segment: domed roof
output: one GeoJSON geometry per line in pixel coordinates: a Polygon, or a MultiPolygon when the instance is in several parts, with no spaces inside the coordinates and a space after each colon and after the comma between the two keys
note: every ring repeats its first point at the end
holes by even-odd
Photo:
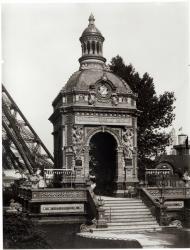
{"type": "Polygon", "coordinates": [[[117,88],[117,92],[125,94],[131,92],[132,94],[132,92],[129,86],[124,80],[112,73],[107,71],[96,69],[85,69],[87,70],[78,71],[74,73],[73,73],[64,87],[65,91],[70,91],[74,90],[83,91],[88,91],[90,86],[93,85],[100,80],[102,80],[102,76],[106,76],[108,82],[111,82],[114,87],[117,88]]]}
{"type": "Polygon", "coordinates": [[[82,36],[88,35],[94,33],[95,34],[102,35],[100,31],[97,29],[95,25],[90,25],[83,31],[82,36]]]}
{"type": "Polygon", "coordinates": [[[87,28],[83,31],[82,36],[82,37],[87,35],[91,35],[95,34],[93,35],[98,35],[102,36],[101,32],[97,29],[94,23],[95,19],[93,15],[91,14],[88,20],[89,20],[89,24],[87,28]]]}

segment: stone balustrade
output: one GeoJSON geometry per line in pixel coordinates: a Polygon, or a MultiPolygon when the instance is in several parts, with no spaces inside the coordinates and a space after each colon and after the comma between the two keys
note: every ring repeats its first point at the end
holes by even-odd
{"type": "Polygon", "coordinates": [[[166,199],[190,199],[190,188],[186,187],[175,187],[177,188],[171,187],[149,187],[145,189],[150,193],[150,195],[156,198],[160,198],[161,196],[165,198],[166,199]]]}

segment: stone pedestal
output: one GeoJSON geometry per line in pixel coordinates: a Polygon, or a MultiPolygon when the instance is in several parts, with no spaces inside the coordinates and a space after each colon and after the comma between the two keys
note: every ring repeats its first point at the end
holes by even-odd
{"type": "Polygon", "coordinates": [[[103,207],[99,207],[98,210],[98,218],[99,216],[96,227],[99,228],[104,228],[108,227],[106,218],[105,217],[105,209],[103,207]]]}

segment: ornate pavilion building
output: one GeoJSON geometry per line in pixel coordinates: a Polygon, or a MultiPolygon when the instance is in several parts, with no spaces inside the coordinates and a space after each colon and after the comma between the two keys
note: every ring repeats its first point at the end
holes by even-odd
{"type": "Polygon", "coordinates": [[[94,17],[91,13],[89,20],[88,27],[84,30],[80,39],[82,51],[82,55],[79,59],[80,66],[78,71],[72,74],[68,81],[57,96],[53,102],[53,113],[50,118],[53,125],[55,169],[62,169],[71,170],[74,174],[74,185],[77,187],[85,187],[87,181],[92,174],[96,179],[96,191],[100,194],[122,193],[126,186],[133,185],[138,182],[137,177],[137,113],[136,102],[137,96],[132,91],[127,83],[123,79],[112,73],[106,64],[106,60],[103,56],[103,48],[104,38],[101,33],[96,27],[94,23],[94,17]]]}

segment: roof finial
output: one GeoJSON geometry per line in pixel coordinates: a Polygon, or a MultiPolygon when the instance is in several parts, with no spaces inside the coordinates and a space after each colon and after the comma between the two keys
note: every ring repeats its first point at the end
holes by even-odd
{"type": "Polygon", "coordinates": [[[91,16],[90,14],[88,21],[89,19],[89,24],[92,25],[90,24],[94,24],[95,19],[92,13],[91,12],[91,16]]]}

